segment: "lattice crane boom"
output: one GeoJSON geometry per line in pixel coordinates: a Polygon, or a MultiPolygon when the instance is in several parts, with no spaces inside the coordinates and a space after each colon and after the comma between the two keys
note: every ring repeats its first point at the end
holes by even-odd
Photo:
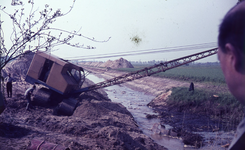
{"type": "Polygon", "coordinates": [[[150,76],[161,72],[165,72],[167,70],[181,66],[210,56],[216,54],[218,50],[218,48],[215,48],[208,50],[198,53],[183,57],[155,65],[150,67],[147,67],[143,69],[133,72],[126,74],[107,80],[90,86],[76,91],[73,93],[80,93],[82,92],[94,90],[110,86],[120,84],[138,79],[148,76],[150,76]]]}

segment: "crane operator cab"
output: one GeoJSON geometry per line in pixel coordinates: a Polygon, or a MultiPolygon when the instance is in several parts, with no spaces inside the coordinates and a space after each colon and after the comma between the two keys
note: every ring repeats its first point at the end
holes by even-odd
{"type": "Polygon", "coordinates": [[[34,56],[28,71],[26,77],[25,81],[32,84],[41,84],[58,93],[63,95],[68,94],[73,91],[76,90],[80,89],[85,79],[85,76],[83,68],[61,59],[55,56],[41,51],[37,51],[34,56]]]}

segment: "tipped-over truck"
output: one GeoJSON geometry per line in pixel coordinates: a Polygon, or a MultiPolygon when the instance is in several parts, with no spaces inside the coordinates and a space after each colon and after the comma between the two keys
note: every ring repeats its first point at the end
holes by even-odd
{"type": "Polygon", "coordinates": [[[77,100],[69,96],[68,95],[72,92],[80,89],[85,79],[85,74],[83,68],[55,56],[41,51],[37,51],[34,56],[31,63],[26,76],[25,81],[31,84],[40,84],[44,86],[37,91],[33,98],[33,104],[43,106],[58,105],[57,109],[57,113],[67,115],[71,115],[76,107],[77,100]]]}
{"type": "Polygon", "coordinates": [[[33,98],[33,104],[43,106],[57,106],[54,112],[61,115],[72,115],[76,107],[78,102],[76,99],[80,93],[98,89],[131,81],[148,76],[174,68],[183,65],[188,64],[194,61],[216,54],[218,50],[217,47],[209,50],[165,62],[133,72],[116,77],[90,86],[89,87],[81,88],[82,85],[85,80],[85,73],[83,68],[50,54],[44,53],[46,52],[37,51],[34,56],[26,76],[26,81],[32,84],[40,84],[44,86],[37,91],[33,98]]]}

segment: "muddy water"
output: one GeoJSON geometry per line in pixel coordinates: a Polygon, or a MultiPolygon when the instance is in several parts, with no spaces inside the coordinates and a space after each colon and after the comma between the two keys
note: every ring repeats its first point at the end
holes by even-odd
{"type": "MultiPolygon", "coordinates": [[[[171,150],[183,150],[196,149],[194,148],[188,147],[184,147],[184,145],[180,139],[176,139],[164,136],[158,134],[161,129],[159,125],[161,120],[157,119],[146,119],[146,114],[154,114],[153,110],[149,108],[146,105],[155,97],[150,95],[145,95],[144,93],[132,90],[132,89],[122,86],[112,86],[105,88],[109,98],[114,102],[120,103],[124,105],[131,113],[134,117],[143,132],[157,143],[171,150]]],[[[204,150],[208,149],[213,150],[224,150],[228,149],[221,146],[224,145],[228,143],[230,143],[234,136],[234,131],[227,132],[219,131],[217,132],[203,132],[197,133],[204,137],[205,141],[205,146],[200,148],[200,150],[204,150]]],[[[96,76],[92,74],[90,74],[87,78],[91,80],[95,83],[101,82],[105,80],[103,78],[99,78],[96,76]]],[[[165,124],[166,128],[171,128],[171,126],[166,125],[165,124]]]]}
{"type": "MultiPolygon", "coordinates": [[[[146,115],[149,114],[154,114],[153,110],[148,107],[147,108],[147,104],[155,97],[150,95],[145,95],[144,93],[136,91],[133,90],[124,86],[115,85],[110,87],[104,88],[107,93],[109,98],[114,102],[120,103],[125,106],[132,115],[142,131],[143,131],[145,135],[149,136],[151,138],[157,143],[169,149],[170,150],[180,150],[184,149],[184,145],[182,141],[179,139],[172,138],[164,136],[158,135],[160,128],[159,129],[160,120],[156,118],[154,119],[146,119],[146,115]]],[[[90,74],[87,78],[95,83],[101,82],[105,80],[103,78],[99,78],[94,75],[90,74]]],[[[166,128],[171,128],[171,126],[166,125],[165,124],[166,128]]]]}

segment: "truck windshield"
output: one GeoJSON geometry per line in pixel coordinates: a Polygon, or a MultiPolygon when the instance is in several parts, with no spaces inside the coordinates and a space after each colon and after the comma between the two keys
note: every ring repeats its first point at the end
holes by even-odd
{"type": "Polygon", "coordinates": [[[80,71],[75,69],[70,69],[68,70],[67,71],[68,75],[73,77],[74,80],[79,83],[81,79],[80,71]]]}

